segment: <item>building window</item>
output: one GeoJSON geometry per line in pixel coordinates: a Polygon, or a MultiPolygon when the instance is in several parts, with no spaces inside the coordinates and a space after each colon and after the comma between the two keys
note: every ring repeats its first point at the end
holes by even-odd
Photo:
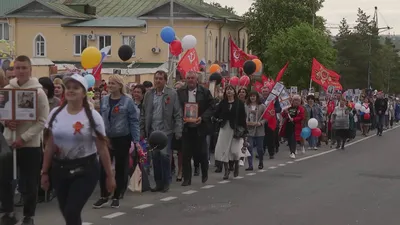
{"type": "Polygon", "coordinates": [[[46,42],[44,38],[41,34],[39,34],[35,37],[34,44],[35,42],[34,56],[37,57],[45,57],[46,53],[46,42]]]}
{"type": "Polygon", "coordinates": [[[81,55],[84,49],[88,47],[88,40],[87,35],[75,35],[74,38],[74,54],[77,55],[81,55]]]}
{"type": "Polygon", "coordinates": [[[123,36],[123,41],[122,39],[123,45],[128,45],[132,48],[133,52],[132,57],[135,57],[136,55],[136,49],[135,44],[136,46],[136,40],[135,36],[123,36]]]}
{"type": "MultiPolygon", "coordinates": [[[[98,47],[100,50],[105,47],[110,46],[111,46],[111,36],[98,36],[98,47]]],[[[111,49],[108,53],[108,55],[111,55],[111,49]]]]}
{"type": "Polygon", "coordinates": [[[9,40],[9,24],[7,23],[0,23],[0,40],[9,40]]]}

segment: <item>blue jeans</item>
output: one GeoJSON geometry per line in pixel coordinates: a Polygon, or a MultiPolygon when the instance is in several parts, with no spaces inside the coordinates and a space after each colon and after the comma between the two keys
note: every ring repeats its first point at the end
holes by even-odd
{"type": "Polygon", "coordinates": [[[154,179],[157,185],[161,187],[165,185],[169,185],[172,181],[171,166],[171,158],[172,152],[171,147],[172,139],[173,135],[168,135],[168,143],[166,147],[160,151],[154,151],[152,157],[154,173],[154,179]]]}
{"type": "Polygon", "coordinates": [[[250,152],[251,156],[248,157],[248,163],[250,168],[254,167],[253,166],[253,150],[255,146],[256,148],[259,159],[260,165],[263,161],[264,152],[263,145],[264,137],[262,136],[258,137],[248,137],[247,139],[250,145],[248,148],[249,152],[250,152]]]}
{"type": "Polygon", "coordinates": [[[317,146],[318,138],[319,137],[310,136],[308,139],[309,147],[313,147],[312,148],[317,146]]]}
{"type": "Polygon", "coordinates": [[[381,135],[383,131],[383,127],[385,123],[385,116],[383,112],[382,114],[378,115],[380,114],[375,115],[377,116],[377,125],[378,133],[381,133],[381,135]]]}

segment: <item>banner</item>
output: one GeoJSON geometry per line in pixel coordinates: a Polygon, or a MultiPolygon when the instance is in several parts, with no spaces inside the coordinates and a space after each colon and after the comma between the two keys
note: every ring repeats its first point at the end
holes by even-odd
{"type": "Polygon", "coordinates": [[[239,68],[243,67],[244,62],[248,60],[256,59],[258,57],[253,55],[247,54],[234,43],[231,37],[229,37],[230,49],[230,66],[233,68],[239,68]]]}
{"type": "Polygon", "coordinates": [[[342,90],[342,87],[340,83],[339,84],[340,77],[337,73],[326,68],[314,58],[313,59],[311,75],[311,79],[316,83],[323,87],[325,91],[330,85],[335,86],[335,89],[340,90],[342,90]]]}
{"type": "Polygon", "coordinates": [[[193,47],[193,49],[189,49],[184,55],[179,62],[177,66],[177,68],[180,72],[182,76],[182,78],[185,78],[187,72],[192,71],[198,72],[199,70],[199,59],[196,51],[193,47]]]}

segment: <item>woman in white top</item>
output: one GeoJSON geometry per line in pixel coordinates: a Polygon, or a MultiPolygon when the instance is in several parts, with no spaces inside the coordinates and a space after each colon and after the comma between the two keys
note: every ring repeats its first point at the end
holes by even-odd
{"type": "Polygon", "coordinates": [[[97,154],[99,155],[107,174],[107,185],[108,191],[113,192],[116,185],[112,170],[105,130],[104,123],[99,113],[95,110],[90,108],[86,95],[88,84],[84,77],[74,73],[72,76],[64,78],[64,83],[66,87],[65,100],[61,106],[53,109],[46,124],[45,137],[46,143],[42,171],[41,184],[43,189],[47,191],[49,184],[48,170],[52,166],[52,178],[57,196],[59,207],[67,225],[82,225],[81,211],[94,190],[99,178],[99,166],[97,154]]]}

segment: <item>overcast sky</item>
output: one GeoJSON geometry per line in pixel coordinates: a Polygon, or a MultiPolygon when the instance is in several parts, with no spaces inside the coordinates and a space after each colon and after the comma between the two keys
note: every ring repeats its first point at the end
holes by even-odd
{"type": "MultiPolygon", "coordinates": [[[[390,34],[395,34],[400,35],[400,0],[325,0],[324,6],[322,10],[317,14],[324,17],[327,21],[329,27],[337,27],[340,21],[343,17],[347,19],[349,24],[354,24],[355,22],[357,11],[359,7],[365,11],[372,16],[374,12],[374,6],[378,6],[378,18],[379,27],[384,27],[389,26],[394,28],[390,32],[390,34]]],[[[240,14],[242,14],[247,11],[253,1],[254,0],[206,0],[206,2],[218,2],[222,5],[226,5],[234,7],[236,11],[240,14]]],[[[332,33],[336,33],[338,29],[331,29],[332,33]]],[[[381,32],[384,34],[389,34],[389,32],[381,32]]]]}

